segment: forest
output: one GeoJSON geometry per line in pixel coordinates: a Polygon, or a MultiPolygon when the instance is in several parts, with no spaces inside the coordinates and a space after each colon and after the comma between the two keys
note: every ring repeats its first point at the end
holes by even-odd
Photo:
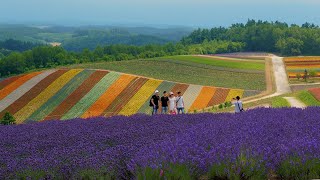
{"type": "MultiPolygon", "coordinates": [[[[116,61],[136,59],[142,59],[175,55],[202,54],[215,54],[237,52],[266,52],[278,54],[284,56],[309,55],[320,55],[320,27],[313,24],[307,23],[300,25],[290,25],[280,22],[272,22],[249,20],[246,24],[238,23],[228,27],[218,27],[210,29],[197,29],[188,35],[182,37],[180,41],[159,42],[155,43],[147,40],[150,33],[157,34],[154,29],[149,30],[141,29],[147,35],[137,35],[144,38],[136,38],[137,44],[127,43],[131,40],[126,37],[124,42],[120,42],[117,36],[120,32],[125,35],[126,31],[122,31],[113,32],[117,35],[112,37],[112,32],[109,37],[117,41],[110,43],[110,38],[100,45],[94,42],[90,43],[90,39],[84,37],[94,36],[93,41],[97,40],[100,36],[102,42],[106,31],[102,31],[99,37],[99,30],[83,30],[83,31],[65,28],[55,28],[50,30],[51,33],[56,33],[71,31],[76,33],[72,35],[75,47],[70,49],[71,45],[58,47],[53,47],[44,43],[8,39],[4,41],[0,41],[0,77],[6,77],[11,75],[23,73],[31,70],[45,68],[52,68],[57,66],[81,63],[103,61],[116,61]],[[78,41],[76,37],[80,37],[81,41],[78,41]],[[81,46],[75,45],[81,42],[81,46]]],[[[170,31],[170,38],[176,38],[174,31],[170,31]]],[[[134,30],[139,32],[139,28],[134,30]]],[[[51,34],[51,40],[54,39],[51,34]]]]}
{"type": "Polygon", "coordinates": [[[181,41],[184,45],[193,44],[198,44],[204,42],[204,41],[219,40],[245,43],[244,51],[255,52],[267,52],[280,54],[284,56],[305,55],[320,55],[320,27],[310,23],[305,23],[300,26],[295,24],[290,25],[278,21],[274,22],[248,20],[247,24],[237,23],[227,28],[223,27],[218,27],[210,29],[197,29],[188,36],[183,38],[181,41]]]}

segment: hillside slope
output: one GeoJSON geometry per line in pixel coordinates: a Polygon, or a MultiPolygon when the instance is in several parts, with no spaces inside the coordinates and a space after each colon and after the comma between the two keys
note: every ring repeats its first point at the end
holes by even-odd
{"type": "Polygon", "coordinates": [[[156,88],[161,92],[166,90],[176,92],[180,91],[184,94],[186,110],[191,111],[195,109],[201,109],[225,102],[238,95],[243,97],[248,96],[253,92],[238,89],[232,89],[179,83],[154,79],[121,73],[102,70],[76,69],[53,69],[40,72],[35,72],[6,79],[0,82],[0,117],[6,112],[13,114],[19,124],[29,120],[33,120],[37,121],[53,119],[69,119],[77,117],[81,117],[85,118],[95,116],[131,115],[137,113],[150,113],[149,100],[156,88]]]}

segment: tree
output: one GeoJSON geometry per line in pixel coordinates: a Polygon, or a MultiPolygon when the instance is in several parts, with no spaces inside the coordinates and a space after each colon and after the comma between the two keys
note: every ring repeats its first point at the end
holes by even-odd
{"type": "Polygon", "coordinates": [[[288,38],[280,39],[276,44],[277,49],[280,50],[281,53],[285,55],[300,55],[302,54],[302,50],[303,48],[304,42],[298,39],[291,37],[288,38]]]}
{"type": "Polygon", "coordinates": [[[1,118],[0,124],[5,125],[10,125],[15,124],[15,118],[8,112],[6,112],[2,119],[1,118]]]}

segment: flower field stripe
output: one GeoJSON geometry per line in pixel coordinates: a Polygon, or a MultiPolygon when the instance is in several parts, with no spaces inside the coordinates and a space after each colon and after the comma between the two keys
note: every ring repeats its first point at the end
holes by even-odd
{"type": "Polygon", "coordinates": [[[90,70],[84,70],[78,74],[71,80],[53,96],[39,108],[29,117],[27,119],[35,120],[38,121],[43,119],[49,114],[66,98],[76,89],[81,85],[83,81],[89,77],[94,71],[90,70]]]}
{"type": "Polygon", "coordinates": [[[216,88],[212,87],[203,87],[199,95],[194,102],[190,108],[190,110],[197,110],[202,109],[208,107],[208,105],[210,101],[214,95],[216,90],[216,88]]]}
{"type": "Polygon", "coordinates": [[[320,88],[313,88],[309,89],[309,91],[319,102],[320,100],[320,88]]]}
{"type": "Polygon", "coordinates": [[[4,98],[19,87],[26,82],[32,78],[42,73],[43,72],[32,72],[34,73],[27,74],[19,78],[8,85],[2,89],[0,91],[0,100],[4,99],[4,98]]]}
{"type": "Polygon", "coordinates": [[[151,94],[153,94],[156,89],[163,81],[151,79],[147,81],[125,106],[122,109],[119,113],[119,115],[131,115],[137,113],[138,111],[141,107],[148,99],[151,94]]]}
{"type": "Polygon", "coordinates": [[[132,81],[135,79],[135,76],[127,75],[123,74],[125,75],[121,75],[119,79],[110,86],[105,92],[82,116],[82,118],[86,118],[95,116],[99,116],[102,115],[104,110],[108,108],[111,104],[119,95],[130,83],[132,81]]]}
{"type": "Polygon", "coordinates": [[[0,91],[2,89],[11,83],[23,76],[24,75],[18,75],[20,76],[15,76],[1,80],[0,83],[0,91]]]}
{"type": "Polygon", "coordinates": [[[32,88],[45,78],[56,71],[57,70],[48,70],[34,77],[22,85],[10,94],[0,101],[0,112],[7,108],[9,106],[21,97],[26,93],[32,88]]]}
{"type": "Polygon", "coordinates": [[[211,100],[209,101],[208,106],[212,106],[220,104],[225,102],[230,90],[230,89],[221,88],[217,88],[215,93],[211,100]]]}
{"type": "Polygon", "coordinates": [[[77,117],[81,117],[90,107],[112,84],[120,77],[120,73],[114,72],[110,72],[97,83],[88,94],[87,94],[74,106],[60,119],[64,120],[77,117]]]}
{"type": "Polygon", "coordinates": [[[139,77],[140,78],[137,78],[129,84],[121,94],[117,97],[116,101],[113,101],[111,105],[104,111],[103,115],[106,116],[110,116],[117,115],[121,110],[130,100],[139,90],[148,80],[147,78],[143,78],[139,77]]]}
{"type": "Polygon", "coordinates": [[[179,92],[180,91],[183,95],[184,93],[188,88],[190,86],[186,84],[176,84],[171,90],[171,92],[175,93],[175,96],[177,96],[177,92],[179,92]]]}
{"type": "Polygon", "coordinates": [[[0,113],[1,118],[3,116],[5,112],[11,112],[9,113],[14,114],[17,112],[21,109],[33,99],[37,96],[53,82],[67,71],[68,70],[59,70],[55,72],[48,76],[31,89],[21,97],[13,103],[0,113]]]}
{"type": "Polygon", "coordinates": [[[186,111],[190,111],[189,110],[193,103],[199,95],[203,86],[197,85],[190,85],[188,89],[183,93],[184,101],[184,106],[186,111]]]}
{"type": "Polygon", "coordinates": [[[236,96],[240,96],[242,98],[244,91],[245,90],[235,89],[231,89],[229,92],[229,93],[225,101],[231,101],[233,97],[234,99],[236,96]]]}
{"type": "Polygon", "coordinates": [[[103,78],[108,72],[106,71],[95,71],[94,73],[90,75],[90,77],[85,80],[74,92],[70,95],[52,112],[45,118],[45,120],[56,119],[61,119],[62,116],[67,112],[76,104],[103,78]]]}
{"type": "MultiPolygon", "coordinates": [[[[157,90],[159,90],[161,94],[159,95],[162,96],[163,91],[167,91],[168,94],[175,85],[175,83],[166,81],[165,81],[163,82],[158,86],[160,87],[157,87],[157,90]]],[[[149,101],[151,98],[153,94],[151,95],[150,95],[146,102],[145,102],[139,110],[138,113],[143,113],[150,114],[151,110],[151,108],[149,106],[149,101]]]]}
{"type": "Polygon", "coordinates": [[[31,101],[24,107],[15,114],[13,115],[16,119],[17,123],[21,123],[25,120],[34,112],[40,107],[57,92],[75,76],[83,70],[75,69],[73,69],[68,71],[61,76],[57,79],[51,84],[35,98],[31,101]]]}

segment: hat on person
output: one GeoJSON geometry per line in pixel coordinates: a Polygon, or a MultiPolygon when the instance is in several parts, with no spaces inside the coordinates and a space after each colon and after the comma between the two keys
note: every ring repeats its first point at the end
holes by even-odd
{"type": "Polygon", "coordinates": [[[173,95],[175,93],[171,92],[170,91],[170,95],[173,95]]]}
{"type": "Polygon", "coordinates": [[[159,90],[156,90],[155,93],[159,93],[159,90]]]}

